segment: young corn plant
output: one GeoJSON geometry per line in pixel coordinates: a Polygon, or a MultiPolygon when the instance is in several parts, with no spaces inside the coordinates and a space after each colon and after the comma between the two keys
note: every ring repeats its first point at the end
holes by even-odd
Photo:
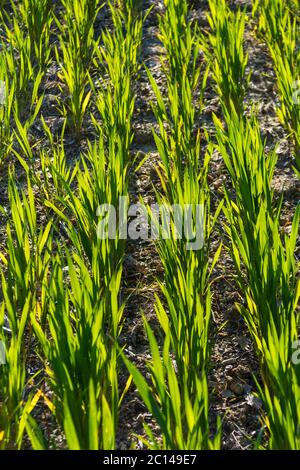
{"type": "Polygon", "coordinates": [[[0,448],[21,448],[23,437],[28,416],[38,400],[27,392],[26,373],[26,358],[28,346],[23,339],[29,325],[30,315],[34,315],[40,318],[42,322],[48,310],[47,301],[47,283],[51,253],[51,221],[44,230],[38,231],[34,197],[30,182],[28,181],[27,195],[23,190],[21,196],[17,190],[13,172],[10,176],[8,190],[11,212],[11,220],[8,224],[6,232],[7,237],[6,248],[0,255],[1,259],[1,280],[2,298],[0,306],[0,339],[5,346],[6,352],[5,363],[0,366],[0,382],[1,386],[0,399],[0,448]]]}
{"type": "MultiPolygon", "coordinates": [[[[273,174],[277,159],[275,150],[269,153],[267,159],[265,155],[265,144],[261,137],[259,123],[253,111],[250,119],[240,119],[236,113],[231,115],[227,112],[225,115],[225,119],[227,127],[226,132],[223,125],[218,118],[214,115],[214,121],[217,132],[218,149],[222,156],[236,191],[236,205],[244,209],[245,229],[247,223],[251,230],[253,221],[257,220],[258,215],[261,207],[261,200],[264,200],[267,206],[267,211],[270,216],[274,215],[273,200],[273,193],[270,189],[273,174]]],[[[247,229],[244,235],[247,236],[247,229]]]]}
{"type": "MultiPolygon", "coordinates": [[[[123,150],[119,137],[110,138],[108,150],[105,148],[103,136],[93,144],[89,143],[89,148],[87,153],[83,155],[77,168],[74,180],[76,191],[65,181],[60,176],[59,180],[64,192],[62,199],[56,198],[55,204],[46,201],[45,204],[52,208],[65,224],[68,229],[69,235],[73,245],[79,252],[83,252],[92,267],[98,270],[98,277],[103,286],[108,286],[113,273],[121,266],[125,247],[125,238],[121,238],[118,233],[115,239],[110,232],[106,235],[109,223],[116,224],[117,220],[111,211],[111,207],[118,208],[120,196],[124,198],[124,210],[128,202],[128,181],[127,177],[128,165],[123,166],[123,150]]],[[[118,218],[122,224],[126,213],[120,210],[118,218]]]]}
{"type": "Polygon", "coordinates": [[[272,42],[278,44],[279,48],[284,47],[284,41],[282,37],[282,33],[285,29],[289,18],[290,10],[287,4],[290,3],[287,1],[285,2],[281,0],[261,0],[263,1],[256,0],[253,4],[253,8],[252,13],[254,17],[257,11],[259,11],[259,23],[258,27],[259,31],[266,39],[268,43],[272,42]]]}
{"type": "Polygon", "coordinates": [[[14,141],[17,144],[13,146],[12,151],[15,156],[25,171],[27,176],[34,184],[40,185],[40,180],[37,176],[35,170],[36,152],[36,148],[39,144],[39,142],[32,143],[32,138],[29,130],[37,115],[38,114],[42,104],[42,96],[38,102],[31,117],[27,119],[26,123],[23,126],[16,111],[14,114],[15,128],[13,132],[14,141]]]}
{"type": "Polygon", "coordinates": [[[280,103],[278,110],[278,117],[286,129],[294,144],[296,165],[295,171],[299,174],[299,167],[300,163],[299,152],[299,98],[299,78],[300,70],[299,66],[300,60],[299,49],[297,41],[299,34],[299,16],[297,6],[298,1],[283,2],[278,0],[274,1],[264,0],[262,3],[255,2],[253,9],[253,15],[259,10],[259,32],[265,40],[269,48],[274,64],[277,80],[280,103]]]}
{"type": "Polygon", "coordinates": [[[282,270],[281,282],[287,295],[282,303],[282,309],[286,308],[290,310],[291,317],[279,333],[271,319],[267,336],[262,345],[270,386],[265,384],[258,388],[266,411],[265,423],[269,436],[269,450],[300,450],[299,415],[300,385],[299,380],[299,324],[297,306],[299,302],[300,290],[299,279],[297,284],[295,280],[295,272],[299,271],[299,264],[295,263],[295,258],[294,254],[297,234],[299,230],[299,220],[300,210],[299,205],[294,219],[290,238],[285,236],[285,245],[278,243],[279,266],[282,270]],[[287,291],[288,288],[292,289],[292,293],[287,291]]]}
{"type": "Polygon", "coordinates": [[[300,73],[300,54],[299,45],[297,45],[297,37],[299,37],[300,30],[299,23],[294,20],[288,27],[287,31],[283,33],[284,45],[285,43],[284,51],[280,51],[279,47],[275,44],[270,46],[270,52],[272,56],[276,72],[278,89],[280,101],[280,106],[278,109],[278,115],[279,119],[284,126],[291,137],[294,145],[294,154],[298,173],[300,170],[300,101],[299,97],[300,73]]]}
{"type": "Polygon", "coordinates": [[[134,2],[130,1],[122,0],[120,1],[109,2],[109,6],[110,10],[113,27],[112,31],[105,29],[102,34],[102,38],[103,44],[100,52],[101,52],[106,70],[113,85],[116,86],[121,73],[127,71],[131,76],[139,70],[140,66],[138,62],[138,58],[141,45],[142,35],[142,27],[145,19],[140,12],[133,7],[134,2]],[[116,63],[113,62],[115,51],[116,63]]]}
{"type": "Polygon", "coordinates": [[[251,75],[246,73],[246,69],[248,62],[248,55],[244,51],[244,33],[246,17],[246,13],[238,8],[236,12],[231,11],[226,0],[209,0],[210,12],[207,17],[210,26],[210,30],[206,36],[202,35],[201,40],[201,44],[207,60],[211,65],[212,74],[220,100],[223,112],[226,110],[234,110],[240,117],[243,113],[245,92],[251,75]]]}
{"type": "MultiPolygon", "coordinates": [[[[71,179],[62,152],[49,168],[53,176],[53,181],[62,187],[60,193],[56,195],[54,202],[50,200],[44,202],[52,210],[64,224],[73,247],[72,255],[65,247],[57,257],[50,292],[51,305],[49,309],[48,323],[53,341],[49,341],[39,322],[32,319],[35,331],[49,364],[48,373],[49,382],[55,394],[52,410],[65,433],[69,449],[113,449],[115,445],[115,438],[120,402],[118,387],[118,353],[116,347],[116,342],[121,330],[121,323],[123,307],[120,303],[120,287],[125,241],[118,232],[114,238],[104,233],[107,227],[105,216],[110,207],[118,207],[121,195],[127,200],[128,188],[128,148],[124,148],[124,133],[130,136],[130,121],[127,121],[126,129],[113,127],[105,137],[100,131],[99,139],[93,144],[89,143],[87,152],[82,157],[71,179]],[[70,278],[70,287],[66,289],[66,281],[62,261],[66,257],[67,271],[70,278]],[[63,171],[59,171],[60,164],[63,171]]],[[[32,438],[37,423],[28,422],[27,430],[32,438]]],[[[36,447],[43,447],[42,439],[32,443],[36,447]]],[[[50,130],[44,125],[47,135],[50,130]]]]}
{"type": "Polygon", "coordinates": [[[268,44],[272,43],[276,43],[283,53],[285,41],[282,35],[286,29],[291,18],[292,17],[299,19],[299,0],[255,0],[253,3],[252,12],[252,16],[254,16],[258,13],[259,20],[258,25],[258,31],[262,38],[266,40],[268,44]]]}
{"type": "Polygon", "coordinates": [[[11,4],[14,16],[18,22],[26,32],[31,40],[29,42],[31,47],[30,56],[32,63],[44,70],[49,63],[51,50],[50,45],[50,31],[53,20],[52,4],[51,0],[23,0],[16,2],[12,0],[11,4]]]}
{"type": "Polygon", "coordinates": [[[224,210],[228,223],[226,229],[229,237],[231,254],[236,268],[238,285],[245,297],[246,305],[237,305],[247,325],[255,346],[260,363],[263,385],[259,389],[268,412],[266,423],[270,434],[269,447],[274,449],[299,448],[298,419],[298,414],[296,402],[298,396],[297,385],[294,381],[296,370],[292,362],[293,344],[297,340],[298,322],[296,311],[299,299],[299,282],[297,278],[298,267],[294,255],[299,227],[299,207],[297,208],[290,236],[285,235],[283,242],[280,227],[280,211],[281,203],[275,207],[271,182],[276,161],[275,150],[266,156],[256,116],[252,116],[250,120],[240,120],[238,116],[226,115],[227,132],[215,117],[217,131],[218,147],[230,175],[236,196],[235,202],[230,196],[229,192],[225,189],[226,206],[224,210]],[[291,402],[287,402],[285,397],[291,397],[291,402]],[[295,397],[290,396],[296,391],[295,397]]]}
{"type": "MultiPolygon", "coordinates": [[[[168,85],[168,103],[165,102],[158,87],[150,73],[147,73],[156,97],[157,103],[151,104],[159,126],[159,134],[153,131],[155,142],[161,158],[161,162],[157,170],[164,192],[167,196],[170,202],[175,200],[182,187],[185,176],[185,167],[192,174],[197,174],[201,165],[200,150],[200,130],[195,126],[196,115],[193,103],[193,91],[191,82],[187,76],[182,76],[180,86],[172,84],[171,79],[168,85]]],[[[207,76],[205,72],[203,78],[201,94],[205,87],[207,76]]]]}
{"type": "MultiPolygon", "coordinates": [[[[46,360],[47,379],[54,394],[53,402],[49,406],[64,431],[69,449],[110,450],[115,449],[115,439],[120,398],[118,388],[118,373],[117,360],[118,354],[115,341],[107,329],[108,324],[114,323],[118,326],[115,333],[118,333],[122,311],[116,301],[122,272],[116,272],[111,278],[111,284],[105,292],[99,290],[99,280],[97,270],[90,272],[84,260],[76,252],[72,256],[65,247],[55,258],[48,294],[50,301],[49,306],[48,323],[51,339],[47,337],[36,318],[32,317],[33,328],[41,346],[46,360]],[[66,259],[68,269],[69,287],[67,287],[62,263],[66,259]]],[[[43,440],[32,441],[35,448],[43,447],[43,440]]],[[[30,422],[27,426],[31,436],[34,428],[30,422]]]]}
{"type": "Polygon", "coordinates": [[[35,308],[40,318],[46,316],[46,298],[47,280],[50,267],[52,235],[52,223],[51,219],[43,230],[38,230],[38,223],[36,209],[36,203],[32,187],[29,178],[27,186],[27,194],[23,189],[20,195],[15,183],[14,178],[12,173],[9,182],[9,195],[11,211],[12,225],[8,224],[7,229],[7,253],[1,257],[3,262],[10,267],[5,282],[6,286],[12,306],[16,311],[23,310],[28,298],[31,298],[30,309],[35,308]]]}
{"type": "Polygon", "coordinates": [[[6,72],[6,67],[2,52],[0,54],[0,163],[2,163],[10,152],[12,146],[13,140],[13,134],[11,124],[11,120],[13,112],[14,87],[14,83],[10,87],[6,72]]]}
{"type": "Polygon", "coordinates": [[[5,275],[1,267],[2,293],[3,297],[0,308],[0,340],[1,350],[0,375],[0,449],[18,449],[21,447],[24,430],[21,426],[21,420],[24,410],[25,401],[24,396],[26,370],[24,356],[24,344],[23,337],[25,328],[29,314],[29,302],[27,302],[21,312],[17,313],[14,309],[10,299],[5,280],[5,275]],[[8,315],[10,320],[6,320],[8,315]]]}
{"type": "Polygon", "coordinates": [[[196,25],[192,25],[188,18],[188,2],[177,0],[165,0],[165,14],[159,20],[159,32],[158,37],[164,45],[167,63],[162,59],[162,64],[166,75],[170,74],[170,78],[179,86],[187,74],[191,83],[191,88],[194,90],[198,83],[200,71],[198,64],[200,48],[199,37],[199,32],[196,25]]]}
{"type": "MultiPolygon", "coordinates": [[[[103,105],[109,110],[107,116],[104,110],[101,116],[105,123],[102,131],[94,119],[99,133],[98,141],[88,144],[88,150],[77,165],[72,188],[68,173],[54,170],[58,182],[63,189],[62,197],[56,197],[55,202],[45,201],[47,205],[65,225],[73,247],[72,255],[65,248],[70,286],[66,291],[62,264],[63,252],[57,258],[51,293],[51,305],[49,317],[49,328],[55,341],[50,343],[37,322],[33,324],[51,368],[48,375],[56,397],[53,407],[53,411],[64,430],[69,448],[94,449],[114,449],[115,437],[120,401],[118,386],[118,353],[116,343],[121,330],[123,307],[120,302],[120,287],[125,241],[118,231],[115,237],[105,232],[112,221],[110,207],[119,207],[119,197],[124,197],[126,206],[128,195],[128,176],[129,146],[131,142],[131,119],[133,111],[133,102],[130,79],[137,46],[132,44],[131,32],[140,38],[140,26],[131,27],[118,43],[115,38],[121,39],[121,30],[117,11],[111,6],[116,32],[106,34],[106,59],[109,82],[103,105]],[[125,96],[120,93],[121,88],[126,91],[125,96]]],[[[125,207],[118,217],[124,217],[126,212],[125,207]]],[[[31,422],[27,427],[32,433],[31,422]]],[[[130,17],[130,10],[125,18],[130,17]]],[[[43,445],[38,441],[37,446],[43,445]]]]}
{"type": "Polygon", "coordinates": [[[63,198],[65,194],[64,185],[60,182],[64,181],[68,188],[72,185],[77,169],[76,164],[74,168],[68,165],[64,142],[65,131],[67,122],[66,119],[62,128],[60,138],[55,139],[50,129],[47,125],[43,118],[41,118],[44,131],[48,139],[50,150],[41,149],[39,153],[43,178],[36,181],[45,197],[46,200],[54,202],[58,199],[63,198]]]}
{"type": "MultiPolygon", "coordinates": [[[[118,386],[119,353],[117,349],[117,339],[121,331],[123,307],[120,302],[120,288],[125,242],[118,231],[115,238],[106,233],[108,223],[112,223],[110,208],[119,206],[119,196],[127,197],[127,167],[122,165],[123,151],[120,138],[116,135],[109,140],[109,148],[105,147],[103,137],[93,144],[89,144],[88,152],[82,158],[77,167],[74,182],[74,188],[70,186],[70,181],[57,174],[64,193],[61,199],[56,195],[55,203],[48,201],[44,202],[65,225],[68,237],[72,244],[72,254],[65,248],[57,255],[52,283],[50,287],[50,302],[48,323],[53,341],[45,335],[39,321],[32,320],[35,331],[49,364],[48,377],[56,398],[51,408],[57,420],[64,430],[69,449],[114,449],[120,401],[118,386]],[[66,287],[67,280],[65,271],[70,279],[70,286],[66,287]],[[62,263],[65,258],[66,270],[62,263]]],[[[31,435],[36,426],[29,423],[27,427],[31,435]]],[[[34,446],[43,446],[40,439],[34,446]]]]}
{"type": "Polygon", "coordinates": [[[274,65],[277,81],[278,90],[280,102],[280,106],[277,111],[278,115],[280,121],[286,129],[294,145],[294,154],[297,168],[296,172],[300,170],[300,102],[299,98],[300,78],[300,54],[299,43],[300,23],[299,18],[293,15],[290,8],[282,2],[265,2],[260,5],[260,21],[261,29],[264,34],[274,65]],[[266,35],[265,31],[270,31],[266,35]]]}
{"type": "Polygon", "coordinates": [[[56,56],[61,68],[58,77],[61,82],[60,88],[62,92],[68,90],[68,97],[65,103],[61,104],[61,113],[68,119],[68,123],[74,133],[78,138],[82,128],[84,117],[89,105],[91,94],[91,90],[89,90],[89,75],[91,64],[95,51],[98,46],[98,42],[94,40],[94,24],[100,8],[96,0],[78,0],[74,1],[68,0],[62,0],[65,11],[64,20],[60,21],[56,21],[60,32],[59,37],[59,47],[56,47],[56,56]]]}
{"type": "MultiPolygon", "coordinates": [[[[160,426],[163,436],[163,446],[166,445],[171,449],[181,448],[188,449],[194,448],[198,449],[219,448],[221,434],[219,421],[215,438],[210,440],[210,427],[208,421],[208,393],[206,377],[209,354],[209,331],[211,308],[210,277],[221,251],[221,245],[210,263],[209,259],[211,234],[221,209],[221,204],[213,217],[210,212],[210,198],[207,182],[207,176],[211,150],[209,147],[200,170],[196,173],[193,166],[185,168],[182,184],[178,181],[173,188],[171,202],[168,196],[157,194],[157,201],[164,209],[161,215],[162,223],[167,220],[171,225],[160,228],[157,215],[150,214],[157,229],[157,248],[164,271],[164,282],[159,282],[161,292],[165,301],[163,303],[157,295],[155,309],[165,340],[166,349],[161,367],[169,377],[169,385],[160,386],[156,362],[158,356],[154,356],[151,366],[154,396],[158,396],[157,402],[163,408],[160,415],[154,409],[152,403],[150,410],[160,426]],[[162,428],[161,416],[168,409],[173,410],[175,415],[168,413],[162,428]],[[169,373],[175,363],[176,381],[172,383],[169,373]],[[166,360],[169,350],[174,359],[172,367],[170,359],[166,360]],[[175,395],[174,385],[178,390],[175,395]],[[180,410],[176,416],[175,409],[180,410]],[[165,395],[161,396],[163,388],[165,395]]],[[[153,439],[150,430],[146,428],[150,443],[153,439]]],[[[148,330],[149,341],[152,345],[153,341],[148,330]]],[[[144,399],[146,392],[143,388],[141,392],[144,399]]]]}
{"type": "MultiPolygon", "coordinates": [[[[148,385],[139,372],[131,365],[129,369],[144,401],[160,428],[163,437],[161,445],[153,436],[149,427],[145,427],[148,438],[147,445],[155,449],[220,449],[221,432],[219,420],[215,437],[211,438],[208,416],[208,391],[206,378],[209,354],[209,330],[211,311],[211,296],[209,282],[210,275],[219,257],[221,248],[220,246],[210,265],[209,260],[209,249],[211,233],[218,213],[213,219],[210,214],[209,197],[205,181],[206,175],[204,170],[197,179],[193,173],[186,171],[182,191],[175,204],[181,209],[179,216],[181,220],[178,225],[178,217],[171,213],[169,217],[171,222],[169,234],[162,230],[158,237],[157,248],[164,270],[164,282],[159,283],[166,307],[157,295],[155,309],[165,339],[162,357],[160,360],[159,350],[153,334],[146,323],[146,328],[152,354],[152,359],[149,365],[152,384],[148,385]],[[181,239],[180,225],[186,223],[189,218],[184,210],[188,207],[192,223],[181,239]],[[196,235],[196,240],[190,241],[196,235]]],[[[157,199],[161,207],[168,208],[169,201],[157,194],[157,199]]],[[[206,171],[210,159],[206,159],[206,171]]]]}
{"type": "MultiPolygon", "coordinates": [[[[219,430],[214,438],[209,437],[207,424],[208,420],[208,393],[205,369],[199,369],[195,382],[196,395],[192,394],[185,382],[181,389],[176,365],[172,359],[172,351],[170,345],[170,338],[167,334],[164,343],[163,350],[161,354],[155,337],[148,323],[144,320],[151,351],[151,360],[148,364],[148,370],[151,377],[151,385],[149,385],[137,368],[124,356],[124,360],[130,372],[144,402],[159,426],[162,436],[161,440],[156,439],[152,432],[150,427],[145,425],[148,440],[141,438],[150,450],[209,450],[216,450],[220,448],[221,442],[221,436],[219,430]]],[[[210,305],[207,301],[206,309],[210,309],[210,305]]],[[[205,339],[203,334],[203,345],[205,339]]]]}
{"type": "Polygon", "coordinates": [[[1,53],[5,66],[7,78],[10,85],[10,90],[14,90],[13,101],[13,108],[19,119],[22,120],[35,114],[35,107],[39,105],[39,90],[45,71],[40,63],[35,63],[31,53],[33,47],[29,33],[24,30],[23,24],[18,15],[13,15],[12,20],[10,15],[5,22],[4,17],[5,13],[0,12],[0,20],[3,24],[5,33],[4,39],[1,39],[1,53]]]}
{"type": "MultiPolygon", "coordinates": [[[[240,252],[248,259],[249,274],[253,283],[261,268],[261,259],[255,250],[256,244],[255,234],[256,226],[262,212],[262,206],[266,214],[266,218],[272,220],[278,216],[274,208],[273,193],[270,188],[277,157],[275,151],[271,152],[266,159],[265,152],[265,145],[261,138],[258,121],[254,115],[248,120],[240,119],[237,115],[231,116],[227,113],[226,117],[227,131],[225,131],[221,122],[214,116],[217,133],[218,147],[228,171],[236,194],[236,202],[232,201],[227,190],[225,194],[227,205],[225,211],[230,223],[228,227],[230,240],[238,244],[240,251],[233,245],[232,255],[236,264],[236,268],[241,276],[237,280],[242,281],[242,266],[239,256],[240,252]],[[234,219],[235,223],[231,224],[234,219]]],[[[268,324],[268,309],[264,310],[265,302],[263,291],[259,291],[256,300],[259,304],[257,321],[259,322],[253,339],[257,344],[258,352],[261,348],[259,343],[265,335],[268,324]],[[267,317],[262,316],[265,310],[267,317]]],[[[253,316],[249,313],[247,319],[250,331],[254,331],[252,327],[253,316]]]]}
{"type": "Polygon", "coordinates": [[[282,325],[279,332],[275,322],[271,317],[266,338],[261,342],[268,375],[268,383],[259,388],[266,412],[265,422],[269,435],[269,449],[274,450],[300,450],[299,417],[299,402],[300,394],[299,371],[299,321],[297,308],[299,304],[300,290],[300,283],[297,277],[299,266],[295,259],[295,253],[297,237],[299,233],[300,208],[298,204],[293,222],[290,236],[284,235],[284,244],[280,239],[278,227],[274,227],[277,231],[272,256],[273,266],[280,274],[276,276],[277,290],[281,296],[278,301],[277,309],[278,315],[282,315],[282,325]]]}
{"type": "MultiPolygon", "coordinates": [[[[163,224],[157,243],[157,248],[164,270],[164,282],[159,282],[161,291],[167,303],[168,316],[158,296],[156,309],[157,315],[165,335],[169,334],[177,365],[181,385],[186,382],[191,393],[194,391],[193,381],[201,367],[206,364],[209,320],[210,320],[210,309],[206,315],[205,305],[209,296],[210,276],[220,254],[221,246],[219,247],[213,259],[210,263],[210,245],[211,235],[217,218],[221,209],[221,204],[213,217],[210,210],[210,197],[206,179],[209,161],[208,154],[203,167],[197,178],[190,172],[186,171],[183,187],[172,207],[166,198],[157,194],[157,199],[160,206],[165,208],[160,217],[170,219],[170,228],[165,230],[163,224]]],[[[158,226],[158,221],[154,219],[154,223],[158,226]]]]}
{"type": "Polygon", "coordinates": [[[159,37],[163,44],[167,55],[162,58],[162,65],[167,79],[168,95],[167,101],[164,99],[154,79],[147,69],[148,76],[156,98],[156,103],[151,105],[159,126],[159,134],[153,131],[154,138],[162,161],[158,172],[164,192],[171,203],[175,200],[182,187],[186,167],[192,173],[198,174],[201,166],[200,153],[200,130],[196,128],[196,114],[194,102],[196,92],[198,92],[201,107],[203,95],[207,82],[208,68],[202,72],[202,67],[198,64],[199,54],[199,41],[197,27],[193,27],[187,20],[187,13],[188,9],[186,1],[182,2],[173,0],[165,2],[166,10],[164,17],[160,21],[160,32],[159,37]]]}
{"type": "Polygon", "coordinates": [[[98,121],[93,116],[93,121],[98,134],[103,132],[107,140],[115,134],[121,139],[124,155],[123,160],[125,165],[129,155],[129,149],[132,142],[133,136],[131,129],[131,124],[134,108],[135,101],[132,89],[132,79],[139,69],[138,56],[142,39],[142,29],[144,19],[140,13],[135,14],[135,10],[130,8],[131,2],[121,2],[123,9],[119,8],[114,4],[110,4],[110,8],[113,25],[113,30],[104,30],[102,36],[103,46],[97,50],[97,71],[103,68],[103,74],[106,78],[100,80],[100,87],[97,91],[93,83],[92,86],[96,95],[96,105],[102,121],[98,121]]]}
{"type": "MultiPolygon", "coordinates": [[[[150,212],[149,216],[157,230],[157,248],[165,273],[164,282],[159,285],[167,306],[157,296],[155,308],[164,338],[162,357],[152,331],[145,321],[145,326],[151,349],[152,356],[149,367],[152,384],[148,384],[134,366],[125,359],[128,368],[145,403],[161,430],[162,442],[155,439],[149,427],[144,426],[148,437],[146,444],[153,449],[199,449],[220,448],[220,428],[211,440],[208,419],[208,392],[206,380],[208,353],[208,335],[211,311],[211,298],[209,284],[209,275],[218,258],[220,249],[209,267],[209,245],[212,228],[216,219],[211,217],[209,193],[207,183],[207,174],[210,157],[210,147],[202,161],[200,157],[200,131],[195,132],[195,114],[193,100],[200,73],[197,63],[199,49],[195,30],[187,25],[187,2],[165,1],[166,13],[160,24],[161,32],[160,36],[166,51],[164,70],[170,73],[168,80],[168,98],[165,103],[154,79],[148,70],[148,75],[158,103],[152,105],[160,128],[160,135],[154,135],[161,162],[158,172],[162,186],[162,194],[156,193],[158,205],[164,208],[161,218],[163,223],[167,221],[168,226],[160,226],[157,215],[150,212]],[[182,51],[189,52],[187,57],[182,51]],[[173,212],[176,204],[177,212],[173,212]]],[[[206,74],[201,91],[202,95],[206,74]]]]}
{"type": "MultiPolygon", "coordinates": [[[[283,243],[281,237],[278,219],[273,220],[266,214],[266,205],[262,204],[258,218],[253,228],[253,239],[246,244],[240,235],[233,228],[232,239],[232,247],[235,264],[239,267],[237,272],[240,286],[246,298],[246,307],[239,306],[241,313],[245,319],[255,344],[260,362],[263,385],[258,387],[259,392],[265,406],[266,413],[265,422],[269,437],[268,448],[275,450],[299,450],[300,441],[299,428],[299,381],[298,377],[299,363],[293,361],[294,347],[298,345],[299,323],[297,312],[299,301],[300,289],[297,274],[299,270],[299,264],[295,260],[295,250],[297,237],[299,230],[299,222],[300,208],[298,207],[294,218],[291,235],[285,235],[283,243]],[[242,275],[242,263],[246,269],[247,277],[242,275]],[[253,256],[249,256],[250,242],[253,256]]],[[[236,224],[235,216],[229,217],[229,224],[236,224]]]]}

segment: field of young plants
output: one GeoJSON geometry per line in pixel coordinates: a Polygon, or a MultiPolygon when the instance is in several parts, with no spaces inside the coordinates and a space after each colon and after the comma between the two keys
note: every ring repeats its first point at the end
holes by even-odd
{"type": "Polygon", "coordinates": [[[300,0],[0,0],[0,449],[180,450],[235,449],[300,450],[300,269],[300,0]],[[155,204],[162,208],[161,219],[168,221],[168,231],[151,209],[155,204]],[[179,211],[184,234],[178,234],[179,211]]]}

